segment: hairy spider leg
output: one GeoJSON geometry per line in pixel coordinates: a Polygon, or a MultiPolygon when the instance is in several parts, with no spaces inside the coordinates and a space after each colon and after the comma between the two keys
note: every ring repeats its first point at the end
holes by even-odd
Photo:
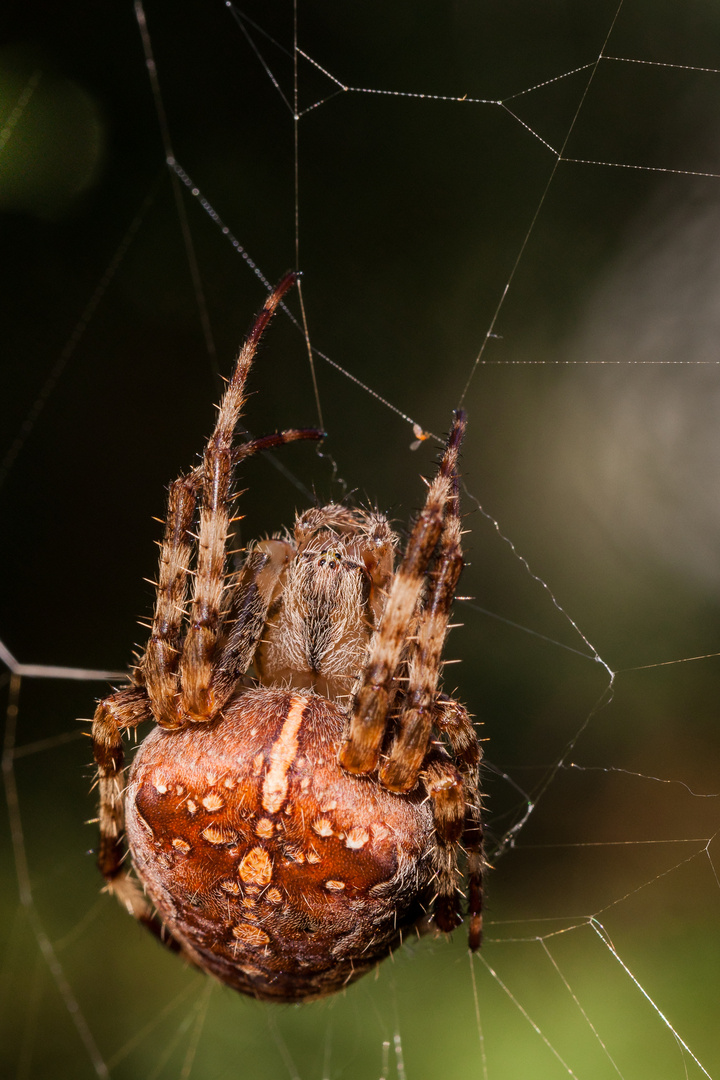
{"type": "Polygon", "coordinates": [[[426,572],[442,532],[447,503],[452,499],[454,478],[457,474],[458,454],[466,423],[465,412],[457,411],[437,474],[429,485],[425,503],[411,532],[403,558],[394,577],[381,623],[371,641],[368,659],[353,700],[349,733],[340,755],[341,764],[351,773],[368,773],[376,768],[386,727],[386,721],[395,690],[394,684],[402,659],[408,627],[412,622],[424,584],[426,572]]]}
{"type": "MultiPolygon", "coordinates": [[[[264,540],[253,546],[235,580],[230,579],[227,586],[230,597],[226,612],[222,613],[222,632],[218,645],[218,652],[213,664],[211,690],[215,714],[227,703],[253,662],[279,579],[294,554],[291,544],[280,540],[264,540]]],[[[256,453],[300,440],[321,440],[326,434],[318,429],[287,429],[281,432],[253,439],[235,448],[232,454],[233,465],[256,453]]]]}
{"type": "Polygon", "coordinates": [[[169,935],[138,884],[126,867],[124,843],[124,755],[122,743],[122,732],[136,727],[140,723],[150,718],[144,687],[130,686],[117,691],[110,697],[99,703],[94,716],[92,731],[93,749],[98,772],[99,802],[99,845],[97,863],[106,884],[107,891],[113,894],[132,916],[140,922],[173,951],[181,951],[177,942],[169,935]]]}
{"type": "Polygon", "coordinates": [[[202,468],[202,494],[197,554],[189,627],[184,641],[180,663],[181,707],[183,714],[193,721],[208,721],[216,712],[211,689],[214,655],[218,638],[225,581],[226,544],[229,528],[229,508],[233,470],[233,436],[245,399],[245,383],[261,337],[283,296],[297,279],[295,273],[289,273],[281,281],[266,301],[239,353],[234,370],[221,401],[215,427],[206,445],[202,468]]]}
{"type": "Polygon", "coordinates": [[[436,890],[432,905],[434,923],[441,932],[451,932],[462,922],[459,887],[460,877],[457,855],[457,845],[463,833],[466,813],[466,798],[462,776],[441,746],[432,746],[427,754],[420,778],[432,804],[435,839],[433,851],[433,862],[436,890]]]}
{"type": "Polygon", "coordinates": [[[221,709],[231,696],[252,663],[265,626],[278,581],[294,554],[291,544],[278,540],[259,542],[245,560],[240,576],[232,591],[230,604],[224,623],[226,630],[214,668],[211,688],[215,709],[221,709]]]}
{"type": "MultiPolygon", "coordinates": [[[[471,717],[465,707],[445,694],[437,694],[433,711],[433,727],[447,738],[463,782],[464,802],[464,820],[460,842],[466,853],[467,864],[469,929],[468,936],[470,949],[474,951],[480,947],[482,936],[483,881],[484,868],[482,811],[478,786],[479,765],[482,753],[471,717]]],[[[449,903],[439,889],[436,907],[436,920],[439,926],[442,918],[441,909],[449,903]]],[[[435,819],[439,838],[448,843],[436,812],[435,819]]],[[[450,918],[458,911],[457,892],[453,893],[450,918]]]]}
{"type": "Polygon", "coordinates": [[[159,573],[156,588],[156,599],[150,635],[145,652],[138,666],[138,674],[145,686],[154,718],[161,727],[172,730],[182,726],[186,720],[179,707],[179,664],[189,570],[192,551],[192,528],[200,477],[194,472],[177,478],[170,487],[164,534],[160,547],[159,573]]]}
{"type": "Polygon", "coordinates": [[[442,527],[438,543],[434,569],[428,574],[427,593],[420,608],[413,638],[408,649],[408,681],[398,722],[398,729],[388,755],[381,765],[379,776],[381,783],[390,790],[403,794],[414,787],[425,757],[432,728],[432,710],[441,669],[441,661],[451,609],[458,580],[463,567],[459,505],[459,481],[454,467],[449,480],[447,497],[442,509],[442,527]]]}
{"type": "Polygon", "coordinates": [[[437,687],[451,608],[460,574],[463,567],[458,475],[456,471],[451,480],[451,493],[445,506],[442,531],[438,542],[435,566],[428,576],[428,590],[418,616],[415,632],[408,653],[408,683],[397,723],[398,729],[388,756],[383,762],[379,774],[380,781],[391,790],[404,793],[414,788],[419,773],[432,802],[437,838],[435,861],[437,891],[434,906],[434,920],[440,931],[451,932],[461,921],[457,843],[465,839],[468,861],[470,924],[470,946],[473,950],[479,946],[479,919],[482,900],[482,833],[478,801],[476,797],[479,748],[470,717],[464,707],[443,695],[443,705],[438,707],[437,687]],[[458,758],[459,770],[437,748],[428,755],[428,745],[437,716],[442,714],[444,730],[458,758]]]}
{"type": "MultiPolygon", "coordinates": [[[[171,730],[182,726],[188,720],[182,711],[179,695],[179,670],[188,576],[192,551],[192,528],[198,492],[203,482],[203,465],[178,478],[170,487],[164,535],[161,547],[156,599],[150,637],[138,672],[146,688],[154,717],[161,726],[171,730]]],[[[250,440],[231,450],[233,466],[251,455],[298,440],[316,440],[323,437],[323,433],[315,429],[290,429],[250,440]]],[[[251,655],[245,667],[249,666],[251,655]]]]}

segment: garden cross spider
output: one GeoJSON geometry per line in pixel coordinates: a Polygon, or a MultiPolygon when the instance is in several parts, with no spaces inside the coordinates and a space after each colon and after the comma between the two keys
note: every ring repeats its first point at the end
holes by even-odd
{"type": "Polygon", "coordinates": [[[457,462],[466,416],[457,412],[441,461],[396,570],[393,566],[397,537],[382,514],[332,503],[297,515],[293,532],[252,544],[237,574],[225,567],[234,466],[259,450],[303,438],[321,438],[319,431],[287,431],[233,446],[234,431],[245,400],[245,383],[260,337],[295,276],[289,273],[268,298],[239,355],[200,466],[171,484],[151,637],[132,673],[132,683],[98,704],[92,734],[99,781],[99,866],[111,893],[170,947],[233,988],[261,999],[290,1002],[335,993],[385,958],[411,929],[451,931],[461,922],[458,855],[464,849],[467,865],[470,948],[480,945],[483,855],[478,772],[480,748],[466,708],[437,690],[449,614],[462,564],[457,462]],[[140,746],[126,779],[121,733],[153,718],[157,725],[140,746]],[[125,834],[133,868],[125,860],[125,834]]]}

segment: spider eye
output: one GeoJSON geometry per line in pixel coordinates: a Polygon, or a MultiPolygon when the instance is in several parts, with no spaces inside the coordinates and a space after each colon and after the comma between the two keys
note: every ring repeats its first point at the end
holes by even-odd
{"type": "Polygon", "coordinates": [[[342,555],[337,549],[326,549],[320,553],[318,564],[319,566],[323,566],[327,565],[330,569],[336,569],[342,561],[342,555]]]}

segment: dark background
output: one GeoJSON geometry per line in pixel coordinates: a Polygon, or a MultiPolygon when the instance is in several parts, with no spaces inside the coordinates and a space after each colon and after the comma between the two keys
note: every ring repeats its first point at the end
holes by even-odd
{"type": "MultiPolygon", "coordinates": [[[[340,90],[337,84],[301,57],[298,66],[299,261],[311,343],[427,430],[442,436],[462,395],[471,418],[464,460],[468,563],[447,656],[463,659],[445,678],[484,725],[490,834],[488,941],[475,967],[480,1023],[463,937],[411,946],[338,999],[297,1009],[262,1007],[211,984],[162,951],[104,895],[94,869],[90,753],[75,717],[89,717],[105,682],[22,677],[14,752],[5,755],[11,815],[3,821],[0,955],[3,1076],[291,1077],[567,1076],[671,1077],[703,1075],[620,964],[627,967],[711,1075],[720,1072],[715,1026],[719,965],[717,860],[719,568],[720,80],[720,63],[720,13],[714,3],[534,3],[300,3],[298,45],[346,87],[496,101],[508,106],[340,90]],[[534,798],[538,803],[510,850],[501,844],[534,798]]],[[[148,615],[166,483],[194,462],[212,423],[220,382],[265,294],[262,283],[187,188],[181,191],[215,350],[208,348],[132,5],[7,4],[0,55],[0,227],[4,269],[0,414],[1,641],[19,663],[122,672],[148,615]]],[[[175,158],[270,282],[295,265],[294,118],[225,4],[148,0],[146,12],[175,158]]],[[[431,439],[411,453],[412,426],[320,358],[315,363],[326,443],[286,448],[276,460],[250,461],[243,474],[243,539],[279,528],[316,497],[372,500],[402,527],[419,504],[439,444],[431,439]]],[[[319,423],[304,340],[288,319],[276,319],[257,363],[246,420],[253,432],[319,423]]],[[[293,5],[243,3],[244,25],[292,104],[293,5]]]]}

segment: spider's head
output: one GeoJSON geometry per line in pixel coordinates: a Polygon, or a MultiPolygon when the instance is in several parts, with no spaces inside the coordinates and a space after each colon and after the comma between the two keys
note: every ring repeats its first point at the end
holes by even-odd
{"type": "Polygon", "coordinates": [[[396,539],[383,515],[331,504],[304,512],[295,521],[293,550],[278,582],[254,665],[264,685],[281,683],[300,688],[310,687],[332,700],[348,695],[363,665],[370,636],[380,620],[392,573],[393,551],[396,539]]]}

